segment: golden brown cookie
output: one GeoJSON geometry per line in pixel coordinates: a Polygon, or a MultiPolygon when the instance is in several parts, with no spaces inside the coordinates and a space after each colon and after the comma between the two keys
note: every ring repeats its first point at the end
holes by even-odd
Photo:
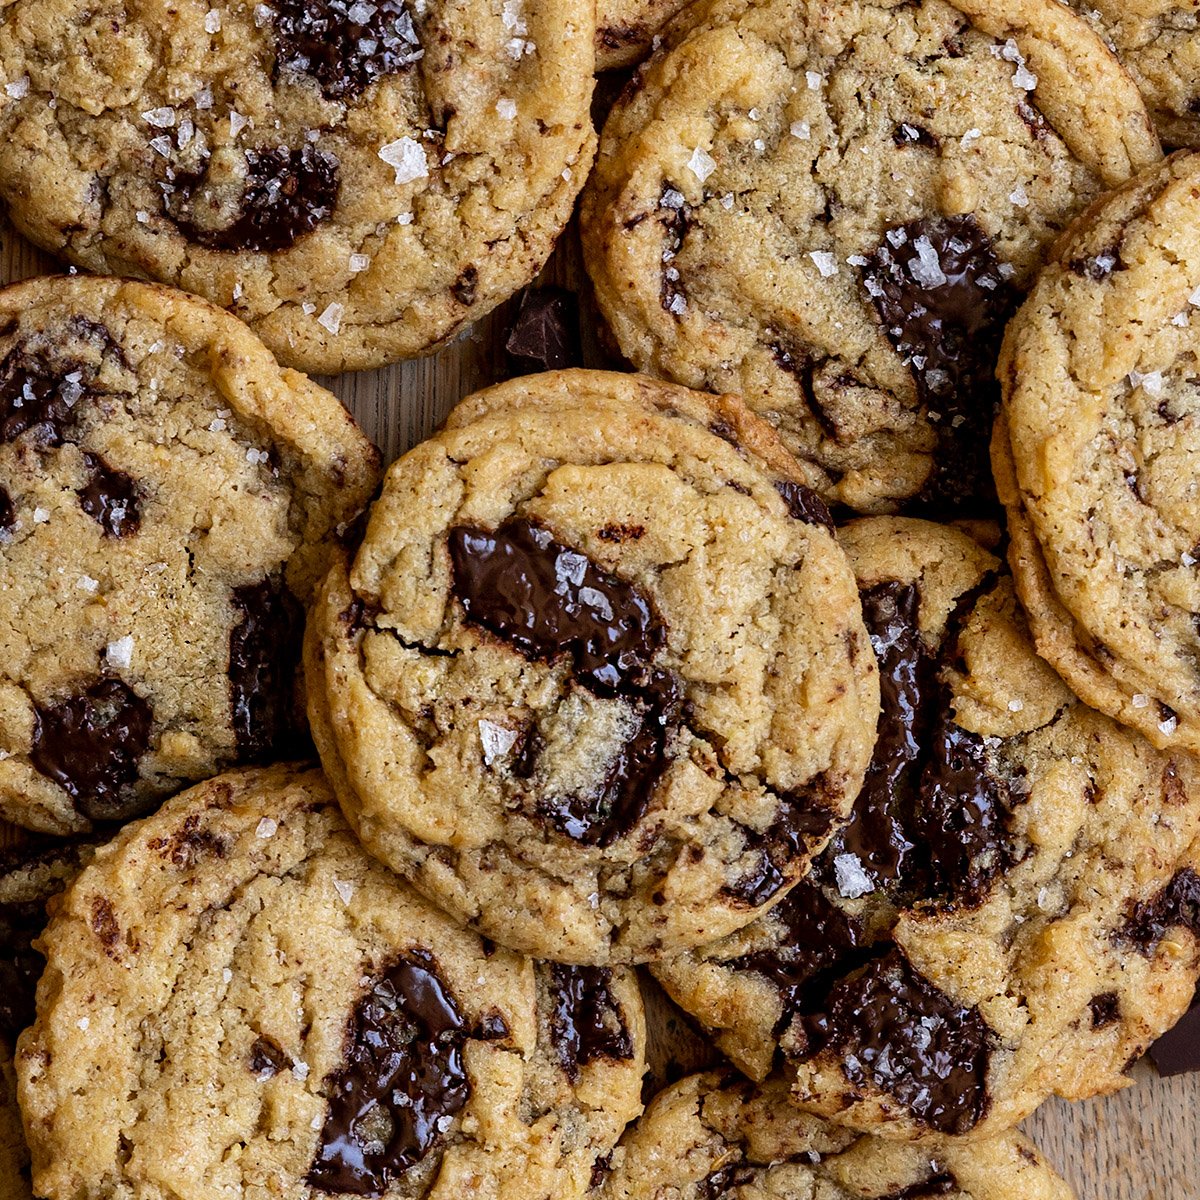
{"type": "Polygon", "coordinates": [[[60,835],[137,815],[180,787],[231,765],[303,750],[307,738],[294,688],[304,605],[328,564],[333,545],[366,503],[378,479],[378,455],[333,395],[278,363],[244,325],[200,299],[160,287],[109,279],[79,277],[30,280],[0,294],[0,817],[60,835]]]}
{"type": "Polygon", "coordinates": [[[849,811],[870,755],[878,704],[877,681],[851,573],[819,500],[785,473],[792,464],[770,430],[733,398],[706,397],[636,376],[565,371],[516,380],[466,400],[443,431],[392,466],[357,555],[331,572],[310,618],[306,647],[310,713],[319,750],[351,823],[369,849],[453,915],[502,944],[563,962],[648,960],[738,927],[784,895],[849,811]]]}
{"type": "Polygon", "coordinates": [[[595,1166],[639,1109],[645,1031],[634,973],[539,964],[495,947],[441,915],[363,851],[344,822],[320,771],[275,767],[227,774],[183,793],[105,847],[61,899],[41,945],[48,962],[38,989],[38,1020],[20,1039],[17,1068],[37,1195],[47,1200],[274,1195],[299,1200],[328,1195],[457,1200],[472,1194],[504,1200],[583,1196],[595,1166]]]}
{"type": "Polygon", "coordinates": [[[997,560],[960,532],[923,522],[878,518],[852,523],[840,532],[862,588],[864,615],[880,662],[883,703],[874,758],[852,817],[802,882],[771,913],[740,932],[652,969],[676,1001],[715,1033],[718,1045],[755,1079],[783,1059],[798,1103],[837,1122],[895,1140],[951,1135],[984,1140],[1012,1127],[1052,1094],[1077,1100],[1122,1087],[1128,1066],[1189,1007],[1200,970],[1200,763],[1185,752],[1164,752],[1079,702],[1035,653],[1011,584],[997,560]]]}
{"type": "Polygon", "coordinates": [[[698,0],[668,26],[661,50],[612,109],[583,204],[583,247],[597,297],[622,352],[636,368],[694,388],[737,393],[779,429],[790,451],[811,463],[823,498],[866,512],[889,511],[908,501],[938,511],[980,508],[991,489],[986,450],[996,398],[993,375],[1003,327],[1055,237],[1089,201],[1160,158],[1158,143],[1135,85],[1099,38],[1059,0],[879,0],[833,5],[815,0],[698,0]]]}
{"type": "Polygon", "coordinates": [[[589,113],[594,67],[593,6],[570,0],[195,0],[166,7],[154,0],[11,0],[0,28],[0,193],[17,228],[39,245],[91,271],[151,277],[204,296],[238,314],[287,364],[322,373],[373,367],[431,351],[526,284],[540,270],[568,218],[591,163],[595,140],[589,113]]]}

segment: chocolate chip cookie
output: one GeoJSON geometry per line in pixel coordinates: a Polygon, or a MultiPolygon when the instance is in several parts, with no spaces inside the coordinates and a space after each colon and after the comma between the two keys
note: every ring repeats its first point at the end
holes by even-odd
{"type": "Polygon", "coordinates": [[[596,37],[597,69],[608,70],[629,66],[635,63],[649,51],[658,32],[668,20],[685,6],[688,0],[599,0],[596,37]]]}
{"type": "Polygon", "coordinates": [[[430,351],[523,286],[538,272],[568,218],[595,151],[589,109],[593,83],[595,26],[592,6],[568,0],[276,0],[173,5],[168,12],[149,0],[12,0],[0,32],[0,192],[18,229],[43,247],[95,272],[146,276],[193,291],[237,313],[286,364],[326,372],[372,367],[430,351]]]}
{"type": "Polygon", "coordinates": [[[94,848],[80,841],[32,848],[23,847],[0,853],[0,1200],[30,1200],[32,1195],[29,1174],[29,1157],[17,1104],[14,1052],[17,1035],[33,1021],[35,986],[44,962],[32,944],[46,926],[46,902],[62,891],[90,859],[94,848]]]}
{"type": "Polygon", "coordinates": [[[236,762],[268,759],[306,741],[294,687],[304,603],[325,568],[337,534],[364,506],[378,478],[378,457],[334,396],[298,374],[281,369],[260,342],[234,318],[200,300],[156,286],[79,277],[30,281],[0,294],[0,817],[59,835],[138,815],[178,788],[236,762]]]}
{"type": "Polygon", "coordinates": [[[699,0],[668,26],[663,47],[612,111],[583,204],[584,251],[599,301],[623,353],[639,368],[694,388],[737,392],[780,429],[788,448],[820,469],[822,497],[864,512],[890,511],[906,500],[928,511],[978,511],[991,488],[986,451],[996,400],[993,375],[1003,328],[1049,244],[1090,200],[1161,156],[1138,89],[1097,36],[1057,0],[877,0],[832,6],[812,0],[699,0]]]}
{"type": "Polygon", "coordinates": [[[870,757],[878,706],[878,681],[850,569],[819,499],[788,474],[790,457],[736,398],[707,397],[634,376],[574,371],[516,380],[463,402],[444,431],[392,466],[357,556],[332,570],[310,615],[305,658],[314,737],[347,815],[367,847],[453,915],[502,944],[559,961],[600,963],[649,959],[738,928],[783,896],[850,809],[870,757]]]}
{"type": "Polygon", "coordinates": [[[1157,745],[1200,750],[1200,509],[1195,500],[1200,452],[1200,315],[1200,154],[1177,156],[1132,183],[1087,215],[1057,247],[1038,285],[1012,326],[1002,362],[1004,409],[994,442],[995,471],[1010,518],[1012,565],[1039,649],[1085,701],[1139,730],[1157,745]]]}
{"type": "Polygon", "coordinates": [[[801,1105],[851,1127],[901,1140],[937,1134],[988,1137],[1016,1124],[1052,1093],[1076,1099],[1119,1088],[1129,1063],[1188,1008],[1200,969],[1200,763],[1186,753],[1166,753],[1079,702],[1034,651],[1010,582],[998,561],[960,532],[922,522],[876,517],[841,531],[859,580],[866,620],[880,664],[883,702],[875,754],[853,815],[799,886],[767,916],[741,932],[653,969],[674,999],[716,1033],[719,1046],[756,1079],[782,1058],[801,1105]]]}
{"type": "Polygon", "coordinates": [[[1067,0],[1111,46],[1138,84],[1163,139],[1170,146],[1200,146],[1200,4],[1195,0],[1153,0],[1149,3],[1131,3],[1127,0],[1067,0]]]}
{"type": "Polygon", "coordinates": [[[35,1024],[20,1039],[17,1068],[32,1155],[35,1193],[50,1200],[270,1193],[299,1200],[327,1194],[458,1200],[469,1193],[510,1199],[582,1196],[595,1166],[639,1108],[645,1029],[633,972],[544,965],[497,948],[442,916],[364,852],[346,826],[320,772],[275,766],[225,775],[185,792],[106,846],[61,899],[41,946],[47,957],[35,1024]]]}
{"type": "Polygon", "coordinates": [[[594,1200],[725,1200],[743,1196],[770,1197],[774,1200],[1033,1200],[1073,1200],[1072,1192],[1025,1139],[1012,1135],[975,1145],[949,1143],[926,1149],[853,1133],[789,1105],[787,1085],[777,1077],[758,1087],[719,1072],[691,1076],[658,1095],[612,1156],[609,1174],[594,1192],[594,1200]]]}

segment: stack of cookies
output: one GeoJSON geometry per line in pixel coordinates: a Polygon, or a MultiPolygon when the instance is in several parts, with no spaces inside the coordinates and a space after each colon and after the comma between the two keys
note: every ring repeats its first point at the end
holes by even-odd
{"type": "Polygon", "coordinates": [[[29,833],[0,863],[0,1200],[303,1200],[326,1196],[419,1200],[1070,1200],[1070,1190],[1015,1128],[1047,1098],[1102,1095],[1189,1009],[1200,976],[1200,150],[1200,14],[1193,0],[1142,5],[993,0],[599,0],[205,0],[10,0],[0,15],[0,194],[17,229],[72,269],[0,291],[0,816],[29,833]],[[580,299],[531,290],[507,345],[524,372],[460,400],[439,430],[388,467],[334,395],[301,373],[373,369],[436,350],[523,290],[578,233],[590,282],[580,299]],[[638,65],[595,136],[595,75],[638,65]],[[666,1061],[679,1009],[691,1026],[688,1069],[666,1061]]]}

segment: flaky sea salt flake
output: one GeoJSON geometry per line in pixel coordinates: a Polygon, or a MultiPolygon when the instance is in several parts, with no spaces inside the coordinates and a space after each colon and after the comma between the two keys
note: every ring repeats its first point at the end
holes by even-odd
{"type": "Polygon", "coordinates": [[[105,658],[107,665],[121,669],[125,669],[131,666],[134,644],[132,636],[127,635],[109,643],[106,647],[105,658]]]}
{"type": "Polygon", "coordinates": [[[687,164],[688,168],[700,183],[704,183],[716,168],[716,161],[702,148],[697,146],[687,164]]]}
{"type": "Polygon", "coordinates": [[[337,302],[331,302],[317,318],[317,322],[334,335],[339,334],[344,313],[344,306],[337,302]]]}
{"type": "Polygon", "coordinates": [[[396,186],[403,185],[428,176],[428,167],[424,149],[414,138],[404,136],[381,147],[378,152],[378,157],[394,169],[396,186]]]}

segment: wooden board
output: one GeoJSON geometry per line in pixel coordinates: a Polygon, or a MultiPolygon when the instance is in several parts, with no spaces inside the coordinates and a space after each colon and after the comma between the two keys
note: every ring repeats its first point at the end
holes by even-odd
{"type": "MultiPolygon", "coordinates": [[[[1081,1200],[1200,1200],[1200,1075],[1161,1081],[1147,1063],[1135,1067],[1132,1086],[1115,1096],[1075,1105],[1052,1101],[1025,1124],[1028,1132],[1077,1190],[1081,1200]]],[[[461,397],[511,374],[502,343],[516,307],[511,302],[434,357],[375,372],[321,379],[350,409],[390,461],[434,430],[461,397]]],[[[61,269],[0,222],[0,283],[61,269]]],[[[662,1070],[670,1059],[689,1067],[698,1064],[684,1021],[672,1016],[665,1000],[655,1007],[655,1026],[663,1032],[657,1062],[662,1070]]],[[[543,279],[586,291],[574,238],[568,234],[543,279]]],[[[585,357],[590,365],[602,364],[594,338],[595,323],[584,320],[585,357]]],[[[19,835],[0,826],[0,846],[19,835]]]]}

